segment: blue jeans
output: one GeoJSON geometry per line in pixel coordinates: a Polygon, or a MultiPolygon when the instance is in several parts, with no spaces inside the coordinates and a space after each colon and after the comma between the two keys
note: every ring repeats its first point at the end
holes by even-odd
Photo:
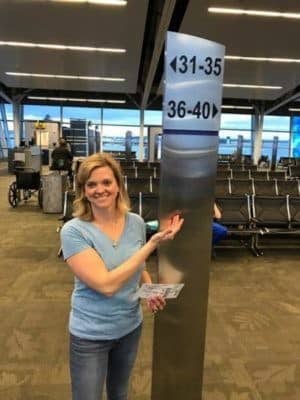
{"type": "Polygon", "coordinates": [[[72,400],[100,400],[102,397],[104,383],[106,383],[107,396],[108,400],[127,400],[127,396],[129,379],[136,357],[141,331],[142,324],[126,336],[113,340],[95,340],[95,341],[79,338],[71,334],[70,337],[70,368],[72,388],[72,400]]]}

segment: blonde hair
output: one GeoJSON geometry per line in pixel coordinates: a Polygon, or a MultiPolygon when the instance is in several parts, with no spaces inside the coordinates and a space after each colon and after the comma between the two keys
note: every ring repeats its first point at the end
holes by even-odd
{"type": "Polygon", "coordinates": [[[121,168],[118,162],[108,153],[96,153],[84,159],[80,166],[76,178],[76,197],[73,204],[73,210],[74,208],[73,216],[86,221],[91,221],[93,218],[92,210],[89,202],[85,196],[85,185],[94,169],[104,167],[109,167],[112,171],[119,188],[119,192],[116,203],[116,207],[120,212],[125,213],[130,209],[130,201],[125,187],[121,168]]]}

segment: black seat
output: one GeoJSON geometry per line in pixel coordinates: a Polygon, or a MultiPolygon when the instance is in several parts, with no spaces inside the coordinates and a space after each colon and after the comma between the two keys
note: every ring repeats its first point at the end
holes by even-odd
{"type": "Polygon", "coordinates": [[[231,170],[217,170],[217,179],[224,179],[231,178],[231,170]]]}
{"type": "Polygon", "coordinates": [[[133,178],[127,177],[126,182],[126,186],[128,194],[136,194],[140,192],[145,193],[150,193],[150,179],[148,178],[133,178]]]}
{"type": "Polygon", "coordinates": [[[269,228],[276,227],[283,227],[288,228],[290,221],[288,209],[288,200],[287,196],[262,196],[252,195],[252,211],[253,219],[256,225],[256,226],[269,228]]]}
{"type": "Polygon", "coordinates": [[[268,171],[269,177],[269,179],[273,179],[284,180],[286,179],[286,171],[268,171]]]}
{"type": "Polygon", "coordinates": [[[296,177],[300,178],[300,166],[298,165],[296,166],[289,166],[289,175],[292,177],[296,177]]]}
{"type": "Polygon", "coordinates": [[[249,227],[251,220],[250,199],[248,195],[242,196],[220,197],[216,197],[216,203],[218,207],[222,210],[222,216],[219,222],[227,226],[236,226],[240,225],[245,227],[249,227]]]}
{"type": "Polygon", "coordinates": [[[258,180],[268,180],[269,178],[269,176],[268,171],[251,171],[251,177],[255,179],[255,181],[258,180]]]}
{"type": "Polygon", "coordinates": [[[240,170],[232,170],[232,178],[235,179],[243,179],[247,180],[251,178],[250,173],[250,171],[248,170],[244,171],[240,170]]]}
{"type": "Polygon", "coordinates": [[[256,180],[255,178],[254,183],[254,194],[264,196],[275,196],[278,194],[277,191],[276,182],[273,180],[256,180]]]}
{"type": "Polygon", "coordinates": [[[216,197],[220,196],[221,197],[225,196],[230,195],[229,183],[229,179],[218,179],[216,180],[215,189],[215,195],[216,197]]]}
{"type": "Polygon", "coordinates": [[[152,168],[137,168],[137,177],[140,178],[150,178],[150,177],[155,175],[154,173],[154,169],[152,168]]]}
{"type": "Polygon", "coordinates": [[[141,198],[142,194],[140,192],[139,194],[135,194],[129,195],[130,205],[130,211],[137,214],[141,216],[142,212],[141,207],[141,198]]]}
{"type": "Polygon", "coordinates": [[[231,179],[230,182],[230,189],[231,195],[238,196],[242,196],[246,194],[251,195],[254,193],[253,180],[254,179],[243,180],[245,179],[231,179]]]}
{"type": "Polygon", "coordinates": [[[294,228],[299,228],[300,226],[300,197],[297,197],[289,196],[289,205],[290,217],[291,227],[294,228]]]}
{"type": "Polygon", "coordinates": [[[285,195],[298,196],[300,195],[299,182],[298,180],[277,180],[276,182],[278,191],[278,195],[285,195]]]}
{"type": "Polygon", "coordinates": [[[153,194],[143,194],[141,197],[141,215],[145,221],[145,222],[149,221],[156,220],[158,219],[159,207],[159,198],[157,195],[153,194]]]}

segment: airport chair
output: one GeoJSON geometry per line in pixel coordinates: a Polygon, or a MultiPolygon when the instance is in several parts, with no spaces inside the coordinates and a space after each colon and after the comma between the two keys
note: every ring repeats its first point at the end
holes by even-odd
{"type": "Polygon", "coordinates": [[[249,195],[245,195],[241,196],[236,196],[216,197],[216,202],[217,206],[221,209],[222,215],[221,219],[217,221],[227,226],[240,226],[246,228],[250,226],[251,222],[251,216],[250,199],[249,195]]]}
{"type": "MultiPolygon", "coordinates": [[[[288,196],[289,211],[290,215],[290,219],[291,227],[294,228],[300,228],[300,197],[298,197],[288,196]]],[[[299,233],[300,235],[300,231],[298,231],[299,233]]]]}
{"type": "Polygon", "coordinates": [[[228,248],[239,248],[243,247],[249,249],[255,256],[259,256],[260,253],[255,246],[256,236],[259,232],[259,229],[252,227],[252,222],[250,202],[250,195],[245,195],[241,196],[219,197],[215,199],[217,205],[220,209],[222,213],[222,218],[217,221],[228,228],[228,234],[225,240],[221,242],[215,247],[228,248]]]}
{"type": "Polygon", "coordinates": [[[264,180],[262,181],[269,180],[269,176],[268,171],[251,171],[251,176],[255,181],[260,180],[264,180]]]}
{"type": "Polygon", "coordinates": [[[256,226],[270,229],[271,228],[289,228],[290,220],[288,208],[288,196],[262,196],[252,195],[252,212],[253,220],[256,226]]]}
{"type": "Polygon", "coordinates": [[[131,178],[127,177],[126,182],[126,188],[129,195],[132,194],[137,194],[140,192],[145,193],[149,193],[151,192],[150,187],[150,178],[131,178]]]}
{"type": "Polygon", "coordinates": [[[272,180],[256,180],[255,178],[254,183],[254,190],[253,194],[261,196],[275,196],[278,194],[277,191],[276,181],[272,180]]]}
{"type": "Polygon", "coordinates": [[[130,211],[137,214],[141,216],[142,214],[141,202],[142,194],[140,193],[136,194],[129,195],[130,205],[130,211]]]}
{"type": "Polygon", "coordinates": [[[215,196],[218,197],[228,196],[231,194],[230,189],[230,179],[226,178],[228,179],[218,179],[216,180],[215,189],[215,196]]]}
{"type": "Polygon", "coordinates": [[[128,177],[131,178],[137,177],[137,169],[134,167],[125,167],[127,168],[122,168],[123,174],[123,175],[128,177]]]}
{"type": "Polygon", "coordinates": [[[231,169],[229,170],[217,170],[217,175],[216,173],[217,179],[227,179],[232,177],[232,173],[231,169]]]}
{"type": "Polygon", "coordinates": [[[298,165],[296,166],[289,166],[289,173],[290,177],[295,178],[300,178],[300,166],[298,165]]]}
{"type": "Polygon", "coordinates": [[[241,170],[232,170],[232,178],[235,179],[247,179],[245,180],[251,179],[250,171],[248,170],[245,171],[241,170]]]}
{"type": "Polygon", "coordinates": [[[224,171],[224,170],[226,171],[230,169],[230,164],[228,163],[218,163],[217,166],[217,171],[224,171]]]}
{"type": "Polygon", "coordinates": [[[158,220],[159,206],[159,198],[157,195],[153,194],[142,194],[141,199],[141,215],[145,221],[145,222],[149,221],[158,220]]]}
{"type": "Polygon", "coordinates": [[[136,177],[141,178],[148,178],[148,179],[152,176],[154,176],[154,169],[152,168],[137,168],[136,177]]]}
{"type": "Polygon", "coordinates": [[[243,180],[245,179],[231,179],[230,182],[230,189],[231,195],[235,196],[252,195],[254,192],[254,188],[253,179],[243,180]]]}
{"type": "Polygon", "coordinates": [[[286,180],[287,176],[285,169],[284,171],[268,171],[269,179],[272,180],[270,179],[286,180]]]}
{"type": "Polygon", "coordinates": [[[282,196],[286,195],[295,196],[299,196],[300,194],[300,184],[299,180],[295,179],[296,180],[276,180],[277,189],[278,191],[278,195],[282,196]]]}

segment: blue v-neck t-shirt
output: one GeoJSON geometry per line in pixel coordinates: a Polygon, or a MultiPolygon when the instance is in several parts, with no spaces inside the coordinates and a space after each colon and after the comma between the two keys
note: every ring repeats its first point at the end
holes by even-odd
{"type": "MultiPolygon", "coordinates": [[[[139,286],[143,264],[140,268],[113,296],[108,297],[89,287],[75,276],[74,285],[71,301],[71,310],[69,324],[69,329],[72,334],[83,339],[96,340],[106,340],[117,339],[129,333],[140,325],[142,318],[142,311],[138,300],[133,296],[139,286]]],[[[100,256],[108,270],[113,270],[129,258],[145,244],[145,224],[142,218],[136,214],[127,213],[125,219],[125,226],[117,245],[93,223],[74,218],[65,224],[61,231],[61,238],[64,260],[88,248],[93,248],[100,256]]]]}

